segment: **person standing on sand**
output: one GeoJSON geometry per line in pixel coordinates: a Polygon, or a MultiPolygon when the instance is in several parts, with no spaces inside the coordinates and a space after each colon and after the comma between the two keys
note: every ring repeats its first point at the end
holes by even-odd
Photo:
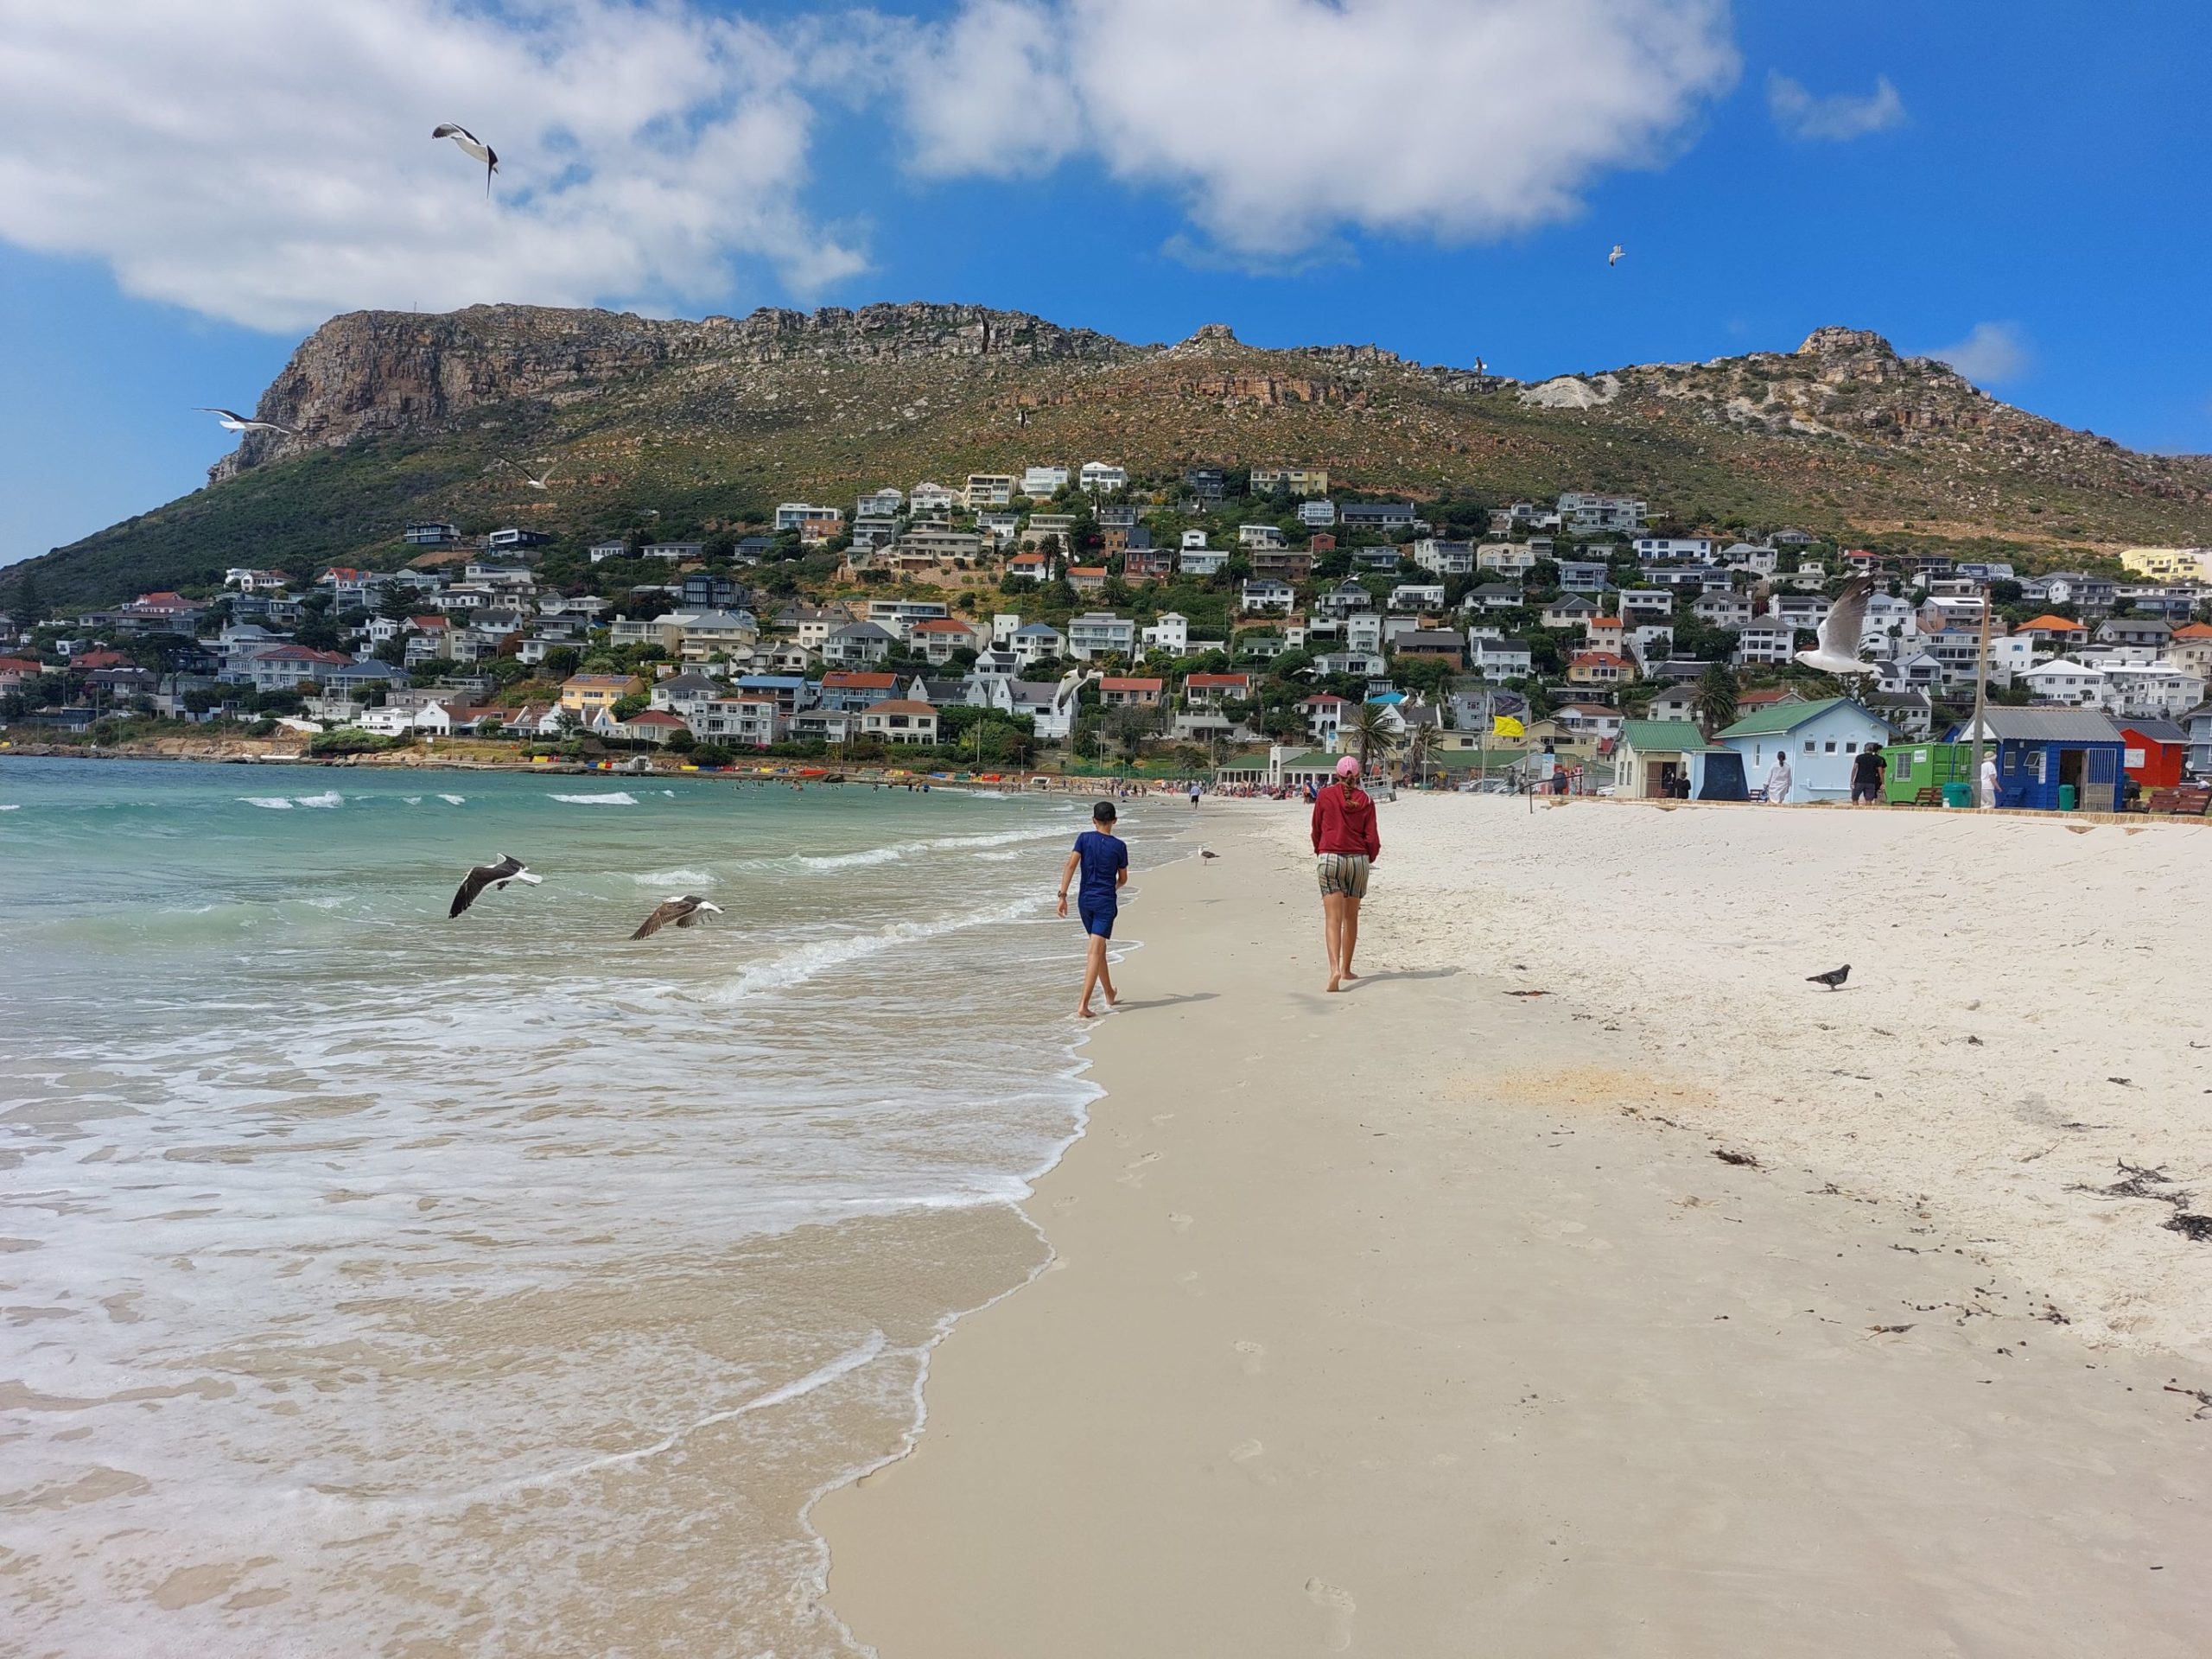
{"type": "Polygon", "coordinates": [[[1985,753],[1981,764],[1980,778],[1980,805],[1982,810],[1993,810],[1999,805],[1999,769],[1994,753],[1985,753]]]}
{"type": "Polygon", "coordinates": [[[1764,792],[1769,804],[1786,804],[1792,788],[1794,781],[1786,749],[1780,749],[1777,753],[1765,783],[1764,792]]]}
{"type": "Polygon", "coordinates": [[[1878,804],[1886,770],[1886,759],[1879,743],[1868,743],[1859,753],[1853,765],[1851,798],[1853,804],[1878,804]]]}
{"type": "Polygon", "coordinates": [[[1344,982],[1358,978],[1351,967],[1358,935],[1358,918],[1372,864],[1379,857],[1380,845],[1374,802],[1359,786],[1360,761],[1349,754],[1337,761],[1334,781],[1315,796],[1310,827],[1325,916],[1325,944],[1331,968],[1326,990],[1338,993],[1344,982]]]}
{"type": "Polygon", "coordinates": [[[1118,908],[1118,890],[1127,880],[1128,860],[1127,844],[1111,832],[1118,814],[1111,801],[1101,801],[1094,807],[1092,828],[1078,836],[1064,868],[1058,887],[1057,913],[1065,918],[1068,912],[1068,890],[1071,879],[1081,870],[1078,912],[1087,936],[1086,963],[1077,1015],[1086,1020],[1094,1017],[1090,1001],[1094,988],[1101,991],[1109,1009],[1118,1001],[1108,964],[1108,948],[1118,908]]]}

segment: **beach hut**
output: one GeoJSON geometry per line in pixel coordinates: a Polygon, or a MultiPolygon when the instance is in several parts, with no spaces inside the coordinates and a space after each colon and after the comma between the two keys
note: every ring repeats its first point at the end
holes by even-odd
{"type": "MultiPolygon", "coordinates": [[[[1985,741],[1996,746],[1999,779],[1998,804],[2011,809],[2116,810],[2126,742],[2118,728],[2103,714],[2087,709],[2005,708],[1986,709],[1980,726],[1985,741]]],[[[1961,732],[1959,741],[1969,744],[1974,734],[1970,724],[1961,732]]]]}
{"type": "Polygon", "coordinates": [[[2123,762],[2127,779],[2144,791],[2176,787],[2182,784],[2190,738],[2179,725],[2166,720],[2124,718],[2119,723],[2126,746],[2123,762]]]}
{"type": "Polygon", "coordinates": [[[1910,741],[1891,746],[1885,753],[1889,764],[1884,791],[1886,801],[1894,804],[1942,804],[1942,788],[1949,783],[1970,783],[1971,750],[1967,745],[1955,742],[1910,741]]]}
{"type": "Polygon", "coordinates": [[[1778,753],[1788,753],[1792,779],[1789,803],[1849,800],[1852,770],[1859,750],[1872,744],[1887,744],[1895,735],[1892,727],[1852,698],[1834,697],[1812,702],[1780,702],[1756,709],[1714,735],[1713,744],[1738,754],[1751,792],[1761,789],[1778,753]]]}
{"type": "Polygon", "coordinates": [[[1616,759],[1617,796],[1633,798],[1670,798],[1675,792],[1676,779],[1687,775],[1693,795],[1700,786],[1705,757],[1713,749],[1694,723],[1685,721],[1630,720],[1624,721],[1616,759]]]}

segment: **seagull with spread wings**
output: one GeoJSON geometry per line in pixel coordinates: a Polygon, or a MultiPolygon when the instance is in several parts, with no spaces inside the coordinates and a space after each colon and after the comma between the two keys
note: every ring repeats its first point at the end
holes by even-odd
{"type": "Polygon", "coordinates": [[[228,409],[213,406],[195,406],[198,412],[215,413],[219,417],[219,424],[227,430],[240,432],[266,430],[289,435],[297,435],[296,429],[281,423],[242,415],[228,409]]]}
{"type": "Polygon", "coordinates": [[[548,489],[554,479],[548,462],[542,457],[536,464],[548,467],[548,470],[541,474],[533,474],[523,464],[501,456],[497,464],[506,466],[518,474],[529,487],[541,492],[548,489]]]}
{"type": "Polygon", "coordinates": [[[528,871],[521,861],[510,855],[503,855],[496,862],[471,868],[457,890],[448,913],[449,918],[457,917],[468,909],[486,887],[502,889],[512,880],[519,880],[528,885],[541,884],[543,878],[528,871]]]}
{"type": "Polygon", "coordinates": [[[1624,256],[1624,246],[1618,243],[1612,245],[1608,257],[1609,268],[1618,264],[1624,256]]]}
{"type": "Polygon", "coordinates": [[[437,124],[431,136],[434,139],[450,138],[466,155],[485,165],[486,171],[486,194],[488,198],[491,193],[493,175],[498,171],[499,159],[496,152],[461,124],[448,122],[437,124]]]}
{"type": "Polygon", "coordinates": [[[1848,581],[1818,628],[1818,644],[1814,650],[1796,652],[1795,660],[1804,665],[1831,675],[1850,677],[1862,677],[1873,671],[1871,665],[1859,659],[1859,648],[1873,584],[1870,577],[1859,575],[1848,581]]]}
{"type": "Polygon", "coordinates": [[[649,937],[664,926],[671,924],[679,928],[688,928],[701,923],[706,914],[722,914],[720,907],[696,895],[671,896],[658,906],[631,937],[634,940],[649,937]]]}

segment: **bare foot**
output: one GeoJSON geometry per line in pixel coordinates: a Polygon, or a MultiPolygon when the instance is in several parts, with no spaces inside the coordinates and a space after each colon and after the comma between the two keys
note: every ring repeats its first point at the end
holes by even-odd
{"type": "Polygon", "coordinates": [[[1096,1017],[1092,1009],[1088,1005],[1078,1007],[1076,1013],[1076,1017],[1084,1020],[1090,1020],[1096,1017]]]}
{"type": "Polygon", "coordinates": [[[1347,981],[1357,981],[1361,976],[1347,967],[1342,973],[1342,978],[1347,981]]]}
{"type": "Polygon", "coordinates": [[[1336,993],[1341,991],[1341,983],[1338,976],[1332,976],[1330,980],[1325,988],[1329,993],[1336,993]]]}
{"type": "Polygon", "coordinates": [[[1118,1005],[1118,994],[1112,987],[1102,987],[1102,994],[1109,1010],[1118,1005]]]}

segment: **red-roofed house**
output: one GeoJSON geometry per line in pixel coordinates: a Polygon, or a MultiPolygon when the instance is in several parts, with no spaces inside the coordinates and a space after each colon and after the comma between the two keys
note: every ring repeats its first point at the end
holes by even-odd
{"type": "Polygon", "coordinates": [[[1128,706],[1156,708],[1161,703],[1166,685],[1162,678],[1149,677],[1103,677],[1100,683],[1102,702],[1108,706],[1128,706]]]}
{"type": "Polygon", "coordinates": [[[1577,684],[1600,685],[1617,684],[1634,677],[1633,670],[1624,658],[1612,652],[1590,651],[1578,653],[1570,660],[1567,677],[1570,683],[1577,684]]]}
{"type": "Polygon", "coordinates": [[[41,664],[34,659],[12,657],[0,657],[0,691],[13,690],[45,671],[41,664]]]}
{"type": "Polygon", "coordinates": [[[897,676],[886,672],[861,671],[833,671],[823,675],[820,707],[836,711],[856,712],[895,696],[899,683],[897,676]]]}
{"type": "Polygon", "coordinates": [[[2024,622],[2013,630],[2014,635],[2038,641],[2056,641],[2069,645],[2088,639],[2088,631],[2085,624],[2055,614],[2046,614],[2024,622]]]}
{"type": "Polygon", "coordinates": [[[1185,701],[1192,708],[1217,707],[1224,701],[1249,699],[1251,689],[1251,676],[1243,673],[1197,673],[1189,674],[1183,682],[1185,701]]]}
{"type": "Polygon", "coordinates": [[[1740,714],[1771,707],[1778,703],[1804,701],[1802,696],[1793,686],[1746,690],[1738,694],[1738,707],[1740,714]]]}
{"type": "Polygon", "coordinates": [[[910,642],[920,650],[925,660],[940,664],[949,661],[955,652],[963,649],[974,650],[977,643],[975,630],[965,623],[949,617],[928,618],[914,623],[910,629],[910,642]]]}
{"type": "Polygon", "coordinates": [[[1094,593],[1103,589],[1108,579],[1108,568],[1103,565],[1071,567],[1066,573],[1067,581],[1077,592],[1094,593]]]}
{"type": "Polygon", "coordinates": [[[1032,550],[1016,553],[1008,559],[1007,571],[1009,575],[1040,582],[1047,579],[1049,567],[1046,555],[1032,550]]]}
{"type": "Polygon", "coordinates": [[[70,658],[70,667],[85,671],[124,666],[129,660],[116,650],[98,647],[93,650],[77,653],[70,658]]]}

